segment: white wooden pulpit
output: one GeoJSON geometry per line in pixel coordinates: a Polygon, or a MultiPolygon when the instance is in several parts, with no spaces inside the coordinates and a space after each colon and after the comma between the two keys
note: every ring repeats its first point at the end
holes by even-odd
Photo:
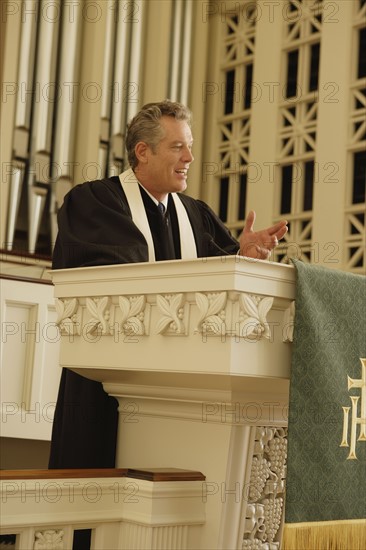
{"type": "MultiPolygon", "coordinates": [[[[290,266],[235,256],[59,270],[53,272],[58,320],[62,335],[60,364],[82,375],[102,382],[106,391],[119,400],[118,468],[180,468],[202,472],[207,477],[202,483],[202,501],[205,506],[205,522],[189,520],[203,549],[252,548],[257,542],[269,549],[279,548],[284,499],[287,412],[295,288],[295,272],[290,266]]],[[[178,540],[175,547],[182,547],[178,540]]]]}

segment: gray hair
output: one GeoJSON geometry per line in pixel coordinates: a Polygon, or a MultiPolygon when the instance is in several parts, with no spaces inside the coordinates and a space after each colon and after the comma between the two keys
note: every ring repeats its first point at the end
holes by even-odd
{"type": "Polygon", "coordinates": [[[169,116],[179,120],[186,121],[191,127],[191,111],[184,105],[180,103],[167,100],[162,102],[145,104],[142,108],[129,123],[127,126],[126,141],[126,147],[129,163],[132,169],[135,169],[138,163],[138,160],[135,154],[135,147],[138,142],[145,142],[154,153],[158,144],[164,136],[164,131],[160,123],[160,119],[164,116],[169,116]]]}

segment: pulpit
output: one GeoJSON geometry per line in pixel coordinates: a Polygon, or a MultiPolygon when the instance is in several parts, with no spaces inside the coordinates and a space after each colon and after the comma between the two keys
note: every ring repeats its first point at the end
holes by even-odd
{"type": "Polygon", "coordinates": [[[60,365],[102,383],[105,390],[119,400],[118,468],[175,468],[202,472],[206,478],[201,484],[201,500],[204,505],[205,517],[190,518],[190,523],[199,535],[200,549],[259,548],[257,541],[266,548],[279,548],[284,498],[287,412],[295,288],[295,270],[290,266],[236,256],[58,270],[52,273],[61,338],[60,365]]]}

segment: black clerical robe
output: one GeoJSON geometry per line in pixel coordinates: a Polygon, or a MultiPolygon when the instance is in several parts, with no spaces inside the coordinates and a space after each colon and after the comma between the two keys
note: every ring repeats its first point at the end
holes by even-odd
{"type": "MultiPolygon", "coordinates": [[[[118,177],[112,177],[108,179],[84,183],[75,187],[66,195],[58,216],[59,230],[53,256],[53,269],[140,262],[148,261],[148,248],[145,238],[133,222],[127,200],[118,177]]],[[[103,468],[114,467],[118,424],[117,400],[105,393],[101,383],[89,380],[67,369],[63,369],[54,420],[49,468],[103,468]]],[[[215,256],[238,253],[239,245],[215,213],[203,202],[184,195],[179,195],[186,210],[193,230],[198,257],[215,256]]],[[[156,260],[177,259],[181,257],[178,219],[172,197],[168,199],[167,217],[163,219],[155,203],[141,187],[140,189],[153,239],[156,260]]]]}

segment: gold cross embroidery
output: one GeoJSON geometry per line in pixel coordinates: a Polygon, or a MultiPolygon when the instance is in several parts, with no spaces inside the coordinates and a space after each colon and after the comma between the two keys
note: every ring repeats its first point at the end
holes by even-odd
{"type": "Polygon", "coordinates": [[[358,404],[360,396],[350,396],[352,407],[346,407],[342,407],[344,415],[343,416],[343,430],[341,447],[349,447],[348,440],[349,413],[352,408],[351,421],[350,451],[347,459],[357,459],[356,452],[356,441],[366,441],[366,359],[361,357],[362,372],[361,379],[353,379],[348,376],[348,390],[355,388],[360,388],[361,392],[361,398],[360,416],[357,416],[358,408],[358,404]],[[358,439],[357,436],[358,426],[360,426],[358,439]]]}

